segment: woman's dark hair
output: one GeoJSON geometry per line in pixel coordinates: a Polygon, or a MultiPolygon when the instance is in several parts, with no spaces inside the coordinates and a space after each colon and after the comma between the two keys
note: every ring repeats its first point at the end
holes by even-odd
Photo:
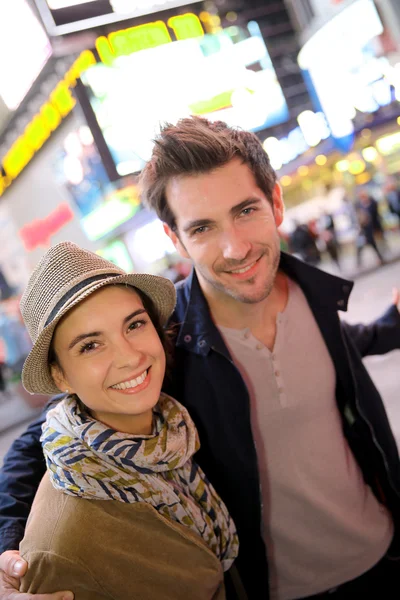
{"type": "MultiPolygon", "coordinates": [[[[140,290],[132,286],[125,284],[116,284],[123,288],[132,288],[138,295],[141,299],[142,303],[148,314],[150,319],[154,326],[164,349],[166,357],[166,369],[165,378],[169,378],[173,360],[173,350],[172,333],[161,325],[160,319],[153,302],[149,297],[140,290]]],[[[57,367],[62,374],[65,374],[56,352],[53,344],[54,334],[50,345],[48,355],[48,365],[57,367]]]]}

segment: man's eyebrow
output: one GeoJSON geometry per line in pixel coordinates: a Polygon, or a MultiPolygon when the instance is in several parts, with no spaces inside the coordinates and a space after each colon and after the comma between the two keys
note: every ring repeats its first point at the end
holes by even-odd
{"type": "MultiPolygon", "coordinates": [[[[229,212],[233,215],[236,214],[251,205],[261,204],[262,199],[257,197],[251,197],[246,199],[238,204],[232,207],[229,212]]],[[[199,219],[188,222],[188,224],[184,226],[183,230],[186,234],[191,230],[201,227],[212,225],[215,221],[211,219],[199,219]]]]}
{"type": "Polygon", "coordinates": [[[200,227],[208,226],[214,223],[215,222],[211,219],[199,219],[191,221],[183,228],[183,232],[187,233],[191,230],[200,227]]]}
{"type": "MultiPolygon", "coordinates": [[[[87,338],[96,337],[102,335],[103,331],[94,331],[80,334],[73,339],[68,346],[68,350],[70,350],[78,343],[83,340],[87,338]]],[[[133,318],[141,314],[147,314],[146,309],[140,308],[135,311],[124,318],[123,323],[124,325],[128,322],[133,318]]]]}
{"type": "Polygon", "coordinates": [[[241,211],[250,206],[262,204],[262,199],[257,197],[249,197],[243,201],[238,204],[234,206],[230,209],[230,213],[233,215],[241,211]]]}

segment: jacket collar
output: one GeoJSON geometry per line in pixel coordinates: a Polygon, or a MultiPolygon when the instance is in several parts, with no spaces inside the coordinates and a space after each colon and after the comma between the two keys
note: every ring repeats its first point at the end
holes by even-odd
{"type": "MultiPolygon", "coordinates": [[[[208,305],[200,286],[194,268],[188,278],[178,285],[178,289],[185,297],[186,310],[176,342],[177,346],[205,356],[212,348],[226,355],[227,351],[220,332],[213,322],[208,305]]],[[[327,309],[335,312],[339,310],[346,311],[349,297],[354,283],[348,280],[327,273],[309,265],[288,254],[281,252],[279,268],[301,287],[311,307],[317,304],[327,309]]]]}

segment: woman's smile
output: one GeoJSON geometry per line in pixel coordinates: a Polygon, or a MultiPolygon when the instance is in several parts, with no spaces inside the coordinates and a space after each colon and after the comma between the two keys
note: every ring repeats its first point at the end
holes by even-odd
{"type": "Polygon", "coordinates": [[[141,298],[131,286],[107,286],[95,292],[70,311],[59,323],[53,337],[54,347],[62,369],[53,368],[53,376],[60,390],[76,394],[95,418],[116,429],[123,426],[123,419],[129,419],[131,431],[136,430],[136,424],[148,423],[145,429],[149,428],[152,422],[152,410],[158,401],[164,377],[166,359],[161,340],[144,306],[141,298]]]}

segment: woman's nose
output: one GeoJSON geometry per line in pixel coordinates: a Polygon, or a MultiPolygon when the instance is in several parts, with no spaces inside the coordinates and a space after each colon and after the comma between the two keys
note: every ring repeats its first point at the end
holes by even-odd
{"type": "Polygon", "coordinates": [[[113,360],[114,364],[117,368],[132,367],[137,367],[141,362],[143,358],[143,353],[140,349],[133,346],[126,340],[124,339],[117,342],[114,347],[114,353],[113,360]]]}

